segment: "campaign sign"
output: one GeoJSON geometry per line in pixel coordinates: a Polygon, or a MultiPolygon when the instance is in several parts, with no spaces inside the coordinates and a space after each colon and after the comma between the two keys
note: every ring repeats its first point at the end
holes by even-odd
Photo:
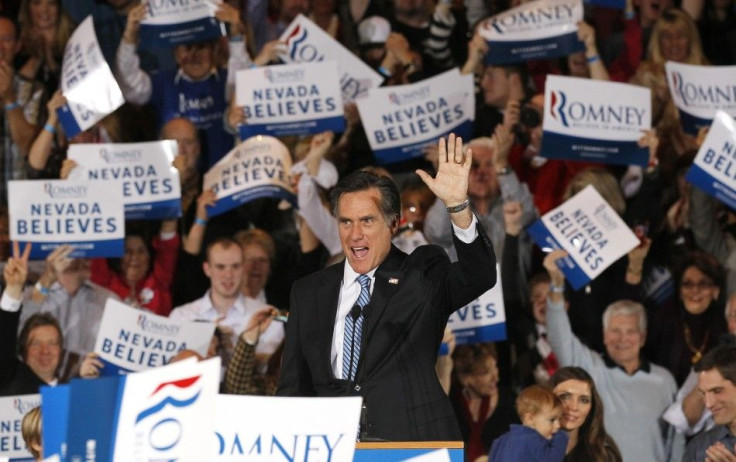
{"type": "Polygon", "coordinates": [[[448,325],[455,335],[457,345],[474,343],[502,341],[506,340],[506,319],[500,275],[501,275],[500,267],[497,263],[496,270],[498,279],[496,285],[472,302],[462,307],[451,315],[448,320],[448,325]]]}
{"type": "Polygon", "coordinates": [[[736,66],[705,66],[682,64],[669,61],[665,65],[668,84],[672,98],[679,112],[681,125],[684,131],[692,135],[697,135],[700,128],[710,126],[717,110],[723,111],[736,118],[736,81],[734,77],[736,73],[736,66]]]}
{"type": "Polygon", "coordinates": [[[4,397],[0,398],[0,456],[9,458],[11,462],[27,461],[31,462],[35,460],[26,448],[21,432],[21,423],[24,416],[27,412],[41,404],[41,397],[37,394],[27,395],[4,397]]]}
{"type": "Polygon", "coordinates": [[[49,386],[42,386],[40,389],[42,400],[42,418],[48,422],[54,422],[54,424],[44,426],[42,430],[43,434],[42,440],[43,452],[45,456],[66,454],[66,448],[69,407],[69,402],[71,386],[67,384],[61,384],[53,387],[49,386]]]}
{"type": "Polygon", "coordinates": [[[214,16],[218,6],[221,0],[149,0],[145,3],[146,9],[146,15],[140,25],[140,43],[142,47],[171,47],[180,44],[205,41],[226,35],[224,24],[220,23],[214,16]]]}
{"type": "Polygon", "coordinates": [[[564,56],[586,49],[577,36],[577,23],[583,19],[583,6],[581,0],[537,0],[525,3],[484,20],[480,25],[479,34],[488,42],[488,52],[484,59],[486,63],[493,65],[520,62],[532,59],[546,59],[564,56]]]}
{"type": "Polygon", "coordinates": [[[212,459],[215,410],[215,397],[219,386],[220,358],[199,362],[191,358],[173,364],[121,377],[107,377],[96,379],[77,379],[62,387],[68,391],[63,394],[46,394],[42,388],[44,421],[55,423],[51,427],[62,426],[64,432],[61,443],[47,449],[46,429],[44,425],[44,455],[60,454],[62,460],[108,462],[141,462],[155,460],[171,460],[195,462],[212,459]],[[66,410],[59,414],[56,409],[66,410]]]}
{"type": "Polygon", "coordinates": [[[95,32],[92,17],[88,16],[76,29],[66,44],[63,60],[60,87],[68,102],[58,110],[59,118],[67,138],[71,138],[77,134],[88,129],[124,103],[123,95],[100,49],[95,32]]]}
{"type": "Polygon", "coordinates": [[[117,185],[122,193],[126,219],[139,219],[158,220],[178,218],[181,214],[181,191],[178,170],[171,164],[178,151],[177,142],[172,140],[142,143],[108,144],[71,144],[66,155],[77,163],[69,178],[94,181],[103,180],[113,188],[117,185]]]}
{"type": "Polygon", "coordinates": [[[362,399],[358,397],[315,398],[269,397],[234,395],[217,395],[215,418],[216,456],[205,460],[222,462],[250,460],[277,461],[352,461],[360,416],[362,399]],[[258,416],[258,418],[243,418],[243,416],[258,416]]]}
{"type": "Polygon", "coordinates": [[[424,151],[428,146],[436,144],[438,139],[452,132],[468,140],[472,133],[472,125],[475,115],[475,100],[472,75],[461,75],[456,68],[437,76],[412,84],[373,89],[369,97],[357,101],[357,105],[363,125],[375,158],[381,164],[395,163],[424,155],[424,151]]]}
{"type": "Polygon", "coordinates": [[[686,176],[686,180],[692,183],[710,195],[716,198],[734,210],[736,210],[736,123],[732,116],[722,111],[717,111],[713,123],[686,176]]]}
{"type": "Polygon", "coordinates": [[[125,226],[123,212],[122,194],[111,192],[107,185],[101,182],[62,180],[21,180],[8,182],[10,226],[10,238],[14,241],[33,243],[30,259],[43,259],[56,248],[64,244],[70,244],[74,249],[70,257],[77,258],[104,257],[121,257],[124,251],[125,226]]]}
{"type": "Polygon", "coordinates": [[[290,185],[292,160],[288,149],[276,138],[259,135],[246,140],[234,148],[204,175],[203,190],[214,189],[217,196],[217,203],[212,207],[208,207],[208,216],[215,216],[253,200],[265,197],[289,200],[296,207],[296,197],[290,185]]]}
{"type": "Polygon", "coordinates": [[[186,349],[195,351],[203,356],[207,356],[207,351],[215,329],[215,323],[205,322],[179,321],[156,315],[150,312],[136,309],[113,299],[107,299],[94,350],[106,366],[100,373],[104,376],[126,374],[133,371],[140,371],[168,364],[175,355],[186,349]]]}
{"type": "Polygon", "coordinates": [[[241,140],[258,134],[276,136],[313,134],[327,131],[342,132],[345,126],[343,105],[338,81],[337,66],[333,60],[319,63],[284,65],[278,65],[242,70],[236,74],[236,103],[243,107],[247,123],[238,127],[241,140]]]}
{"type": "Polygon", "coordinates": [[[280,40],[286,43],[286,52],[280,55],[281,60],[287,63],[306,63],[332,60],[336,61],[339,74],[339,83],[343,99],[345,103],[367,96],[369,89],[379,87],[383,81],[383,77],[304,15],[299,14],[281,35],[280,40]]]}
{"type": "Polygon", "coordinates": [[[591,184],[564,203],[546,214],[530,226],[527,231],[544,252],[562,248],[568,252],[569,256],[556,262],[565,275],[568,281],[575,290],[581,288],[621,257],[640,244],[639,240],[618,215],[591,184]]]}
{"type": "Polygon", "coordinates": [[[566,159],[614,164],[647,166],[649,159],[649,148],[637,146],[645,130],[651,129],[651,110],[650,89],[628,84],[558,76],[547,76],[545,91],[545,115],[543,123],[543,134],[540,156],[545,158],[566,159]]]}

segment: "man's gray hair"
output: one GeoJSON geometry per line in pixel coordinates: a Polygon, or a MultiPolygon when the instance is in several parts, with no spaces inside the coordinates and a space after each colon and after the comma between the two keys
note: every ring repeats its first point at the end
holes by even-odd
{"type": "Polygon", "coordinates": [[[605,331],[608,328],[611,317],[618,315],[627,315],[629,316],[634,315],[638,316],[639,322],[639,331],[645,334],[647,326],[647,319],[645,309],[640,303],[625,299],[614,302],[607,307],[603,315],[603,327],[605,331]]]}

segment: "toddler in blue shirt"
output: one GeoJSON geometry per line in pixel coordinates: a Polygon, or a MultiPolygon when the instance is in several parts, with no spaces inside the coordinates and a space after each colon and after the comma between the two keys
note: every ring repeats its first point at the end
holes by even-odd
{"type": "Polygon", "coordinates": [[[489,462],[563,462],[569,437],[565,431],[560,431],[560,418],[563,412],[560,400],[549,388],[537,385],[533,385],[524,389],[517,398],[516,408],[523,425],[510,425],[510,431],[494,441],[489,456],[489,462]]]}

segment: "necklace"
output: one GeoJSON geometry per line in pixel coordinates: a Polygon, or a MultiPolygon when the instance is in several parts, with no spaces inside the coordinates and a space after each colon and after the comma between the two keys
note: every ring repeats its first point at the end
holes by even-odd
{"type": "Polygon", "coordinates": [[[694,364],[698,362],[702,357],[709,338],[709,331],[706,332],[705,337],[701,346],[697,349],[692,343],[691,336],[691,332],[689,326],[685,323],[683,323],[684,334],[684,338],[687,348],[694,354],[691,358],[691,363],[694,364]]]}

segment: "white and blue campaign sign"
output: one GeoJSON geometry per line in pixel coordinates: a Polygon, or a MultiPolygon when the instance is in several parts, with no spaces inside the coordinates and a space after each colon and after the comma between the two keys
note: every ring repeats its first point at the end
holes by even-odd
{"type": "Polygon", "coordinates": [[[277,65],[241,70],[236,75],[236,103],[244,109],[247,123],[238,127],[241,140],[257,135],[281,136],[314,134],[326,131],[343,132],[345,125],[344,112],[336,65],[335,61],[328,61],[318,63],[283,65],[277,65]]]}
{"type": "Polygon", "coordinates": [[[686,176],[686,180],[690,182],[736,211],[736,123],[732,116],[722,111],[717,111],[713,123],[686,176]]]}
{"type": "Polygon", "coordinates": [[[505,309],[503,299],[500,265],[496,264],[497,280],[496,285],[472,302],[454,312],[449,318],[447,324],[456,336],[456,345],[473,343],[503,341],[507,339],[505,309]]]}
{"type": "Polygon", "coordinates": [[[576,291],[595,278],[618,259],[640,244],[639,240],[624,222],[591,184],[570,199],[546,214],[527,228],[527,232],[544,252],[562,248],[570,255],[556,262],[565,275],[567,280],[576,291]]]}
{"type": "Polygon", "coordinates": [[[644,87],[620,83],[549,75],[546,80],[545,93],[545,107],[542,143],[540,156],[545,158],[566,159],[614,164],[647,166],[649,159],[649,148],[639,146],[638,141],[643,135],[643,131],[651,129],[651,107],[650,90],[644,87]]]}
{"type": "Polygon", "coordinates": [[[30,259],[43,259],[56,248],[64,244],[70,244],[74,249],[71,256],[75,258],[106,257],[119,257],[123,255],[125,228],[122,195],[116,191],[111,192],[109,187],[102,182],[63,180],[21,180],[8,182],[10,229],[10,240],[33,243],[30,259]]]}
{"type": "Polygon", "coordinates": [[[456,68],[436,76],[412,84],[373,89],[368,98],[357,100],[357,105],[363,125],[375,158],[381,164],[388,164],[423,156],[426,148],[437,143],[438,139],[452,132],[466,139],[470,139],[475,112],[475,100],[472,75],[461,75],[456,68]]]}
{"type": "Polygon", "coordinates": [[[279,39],[286,44],[286,51],[279,56],[284,63],[300,63],[319,62],[332,60],[337,62],[339,77],[339,82],[344,103],[347,103],[366,96],[371,88],[378,88],[383,82],[383,77],[304,15],[299,14],[286,29],[279,39]]]}
{"type": "Polygon", "coordinates": [[[362,401],[361,397],[309,398],[245,396],[241,395],[218,395],[216,403],[215,431],[216,441],[216,456],[205,460],[223,462],[250,460],[257,461],[352,461],[354,452],[362,401]],[[258,416],[258,418],[243,418],[243,416],[258,416]]]}
{"type": "Polygon", "coordinates": [[[88,16],[75,30],[66,45],[62,66],[60,87],[68,102],[58,110],[59,118],[68,139],[88,129],[121,106],[125,102],[122,93],[100,49],[95,32],[92,17],[88,16]]]}
{"type": "Polygon", "coordinates": [[[215,323],[205,322],[179,321],[156,315],[150,312],[136,309],[116,300],[108,298],[98,332],[94,352],[98,354],[105,366],[101,372],[103,376],[127,374],[168,364],[174,356],[183,350],[193,350],[205,357],[215,329],[215,323]]]}
{"type": "Polygon", "coordinates": [[[40,389],[42,400],[42,417],[48,422],[54,422],[54,425],[48,425],[43,428],[43,435],[42,439],[43,451],[45,456],[65,454],[65,450],[67,438],[66,438],[68,426],[69,404],[71,385],[65,384],[61,384],[53,387],[49,386],[42,386],[40,389]]]}
{"type": "Polygon", "coordinates": [[[44,455],[60,454],[63,460],[94,460],[98,462],[141,462],[155,460],[175,460],[186,462],[212,460],[215,408],[215,399],[219,384],[220,358],[199,362],[191,358],[170,365],[121,377],[107,377],[95,379],[78,379],[60,387],[67,388],[67,393],[59,395],[43,393],[42,411],[45,421],[64,427],[61,442],[47,448],[44,426],[44,455]],[[94,403],[94,412],[90,412],[90,403],[94,403]]]}
{"type": "Polygon", "coordinates": [[[670,93],[680,115],[680,121],[684,131],[692,135],[697,135],[700,128],[710,126],[717,110],[723,111],[736,118],[736,66],[705,66],[682,64],[668,61],[665,66],[670,93]]]}
{"type": "Polygon", "coordinates": [[[577,36],[577,23],[583,19],[583,9],[582,0],[537,0],[525,3],[484,20],[480,26],[479,32],[489,45],[485,60],[487,64],[503,64],[520,62],[532,59],[545,59],[564,56],[586,49],[577,36]]]}
{"type": "Polygon", "coordinates": [[[226,35],[225,26],[214,17],[216,11],[222,0],[148,0],[144,3],[146,7],[146,14],[140,25],[140,43],[142,47],[165,47],[208,40],[226,35]]]}
{"type": "Polygon", "coordinates": [[[6,457],[12,462],[26,461],[31,462],[35,460],[27,449],[21,433],[21,423],[24,416],[27,412],[41,404],[41,397],[37,394],[25,395],[5,397],[0,398],[0,457],[6,457]]]}
{"type": "Polygon", "coordinates": [[[73,179],[107,182],[113,189],[117,184],[122,192],[126,219],[139,219],[158,220],[178,218],[181,214],[181,192],[179,174],[172,162],[178,151],[177,144],[175,140],[166,140],[144,143],[104,144],[70,144],[67,157],[78,163],[68,178],[73,179]]]}
{"type": "Polygon", "coordinates": [[[209,170],[204,176],[203,190],[214,189],[218,202],[212,207],[208,207],[209,216],[218,215],[253,200],[266,197],[287,200],[296,206],[296,197],[290,185],[292,160],[289,152],[285,145],[276,138],[258,135],[250,138],[238,145],[209,170]]]}

